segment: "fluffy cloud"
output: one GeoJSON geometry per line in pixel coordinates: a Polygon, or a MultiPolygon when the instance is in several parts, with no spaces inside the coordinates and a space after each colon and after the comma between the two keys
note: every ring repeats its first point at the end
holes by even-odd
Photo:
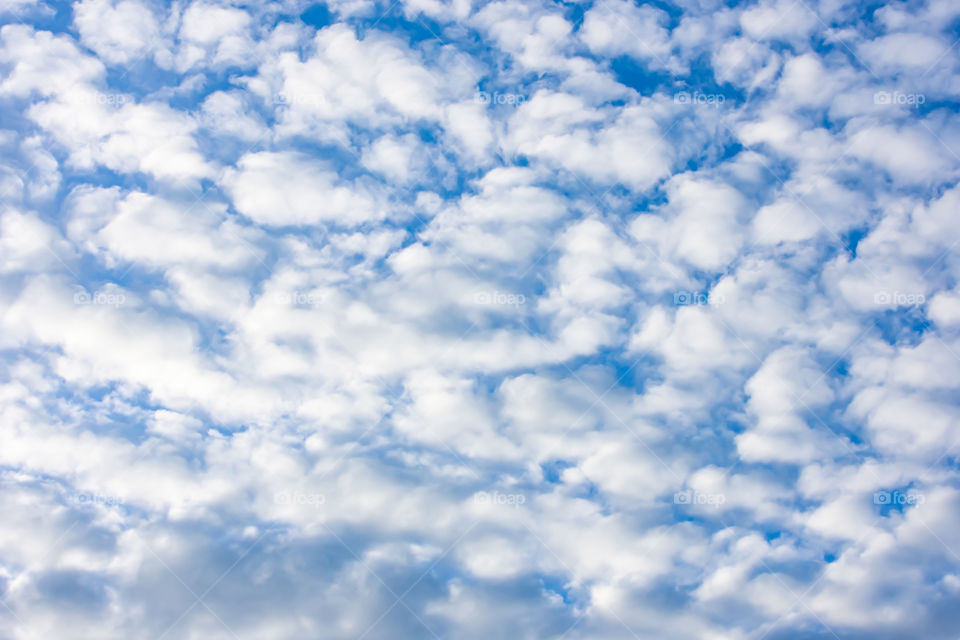
{"type": "Polygon", "coordinates": [[[79,0],[70,6],[7,1],[0,38],[0,460],[0,625],[6,637],[531,638],[954,638],[958,623],[957,473],[960,298],[956,252],[960,135],[950,88],[957,86],[956,5],[946,0],[919,5],[694,1],[654,7],[616,0],[589,3],[339,0],[325,4],[79,0]]]}
{"type": "Polygon", "coordinates": [[[269,226],[328,224],[354,226],[364,222],[384,217],[385,211],[369,191],[358,185],[340,184],[336,175],[305,155],[290,153],[260,153],[247,154],[238,161],[237,168],[227,170],[222,179],[223,184],[231,196],[235,209],[257,223],[269,226]]]}

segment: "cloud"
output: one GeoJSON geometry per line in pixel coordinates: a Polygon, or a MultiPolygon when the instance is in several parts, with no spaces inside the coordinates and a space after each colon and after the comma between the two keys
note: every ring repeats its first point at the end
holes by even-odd
{"type": "Polygon", "coordinates": [[[245,155],[237,162],[237,168],[226,170],[221,182],[231,196],[235,209],[253,221],[270,226],[328,224],[343,226],[353,226],[383,217],[385,213],[372,194],[359,185],[342,184],[333,173],[303,154],[259,152],[245,155]]]}
{"type": "Polygon", "coordinates": [[[494,0],[242,4],[204,1],[79,0],[70,6],[0,2],[0,226],[0,507],[0,625],[7,637],[478,638],[924,638],[948,640],[957,630],[957,381],[960,375],[957,163],[955,5],[693,1],[668,6],[604,0],[584,5],[494,0]]]}
{"type": "Polygon", "coordinates": [[[128,260],[159,268],[186,264],[215,265],[237,267],[257,258],[258,251],[243,238],[243,231],[225,217],[224,206],[200,201],[171,202],[140,192],[123,194],[116,188],[108,189],[80,186],[71,193],[71,214],[68,229],[72,240],[95,253],[103,253],[107,262],[114,264],[128,260]]]}
{"type": "Polygon", "coordinates": [[[84,0],[76,4],[74,19],[83,43],[98,54],[100,58],[112,64],[125,64],[148,53],[159,45],[157,41],[161,34],[161,28],[154,13],[146,6],[131,0],[122,0],[116,3],[109,0],[84,0]]]}

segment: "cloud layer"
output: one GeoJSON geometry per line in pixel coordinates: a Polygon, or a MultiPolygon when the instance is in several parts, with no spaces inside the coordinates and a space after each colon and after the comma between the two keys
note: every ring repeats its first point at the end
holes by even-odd
{"type": "Polygon", "coordinates": [[[960,235],[959,4],[946,0],[881,5],[801,0],[547,3],[513,0],[347,0],[246,3],[83,0],[75,4],[0,1],[0,508],[0,638],[545,639],[954,639],[960,630],[960,430],[960,235]]]}

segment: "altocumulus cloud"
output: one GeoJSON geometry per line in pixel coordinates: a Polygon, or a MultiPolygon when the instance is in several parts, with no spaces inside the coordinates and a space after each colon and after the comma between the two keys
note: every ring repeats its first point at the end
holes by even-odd
{"type": "Polygon", "coordinates": [[[693,1],[350,0],[261,2],[129,0],[5,1],[0,9],[0,638],[365,640],[455,638],[732,640],[956,638],[960,632],[960,253],[959,5],[951,0],[875,3],[810,0],[693,1]]]}

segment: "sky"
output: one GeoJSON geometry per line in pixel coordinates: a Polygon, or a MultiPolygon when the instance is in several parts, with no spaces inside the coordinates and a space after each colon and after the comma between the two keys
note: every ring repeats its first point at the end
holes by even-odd
{"type": "Polygon", "coordinates": [[[232,2],[227,0],[0,1],[0,640],[481,640],[879,640],[960,638],[960,186],[960,2],[860,2],[845,0],[568,0],[361,0],[232,2]]]}

